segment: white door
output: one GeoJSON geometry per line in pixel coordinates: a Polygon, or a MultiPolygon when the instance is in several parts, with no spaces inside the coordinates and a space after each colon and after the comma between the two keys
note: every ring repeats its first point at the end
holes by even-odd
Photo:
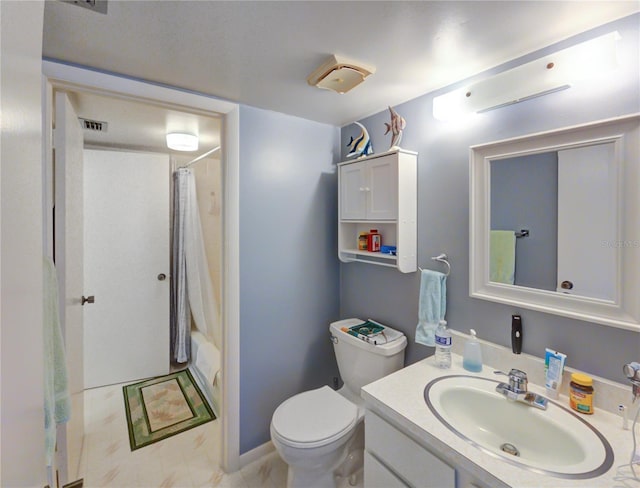
{"type": "Polygon", "coordinates": [[[68,384],[71,397],[71,416],[70,421],[58,429],[58,467],[63,484],[77,480],[80,476],[80,457],[84,435],[83,374],[83,316],[81,299],[83,294],[83,136],[77,116],[66,93],[58,92],[55,97],[55,130],[54,134],[55,170],[55,259],[59,285],[60,314],[65,343],[68,374],[68,384]]]}
{"type": "Polygon", "coordinates": [[[85,387],[88,388],[130,381],[169,373],[169,315],[170,271],[169,182],[169,155],[112,151],[86,150],[84,171],[85,243],[85,290],[96,298],[92,307],[85,307],[85,387]]]}
{"type": "Polygon", "coordinates": [[[340,178],[340,218],[351,220],[362,220],[366,219],[367,188],[366,183],[366,164],[363,162],[340,166],[339,174],[340,178]]]}
{"type": "Polygon", "coordinates": [[[616,254],[615,241],[616,217],[614,196],[615,192],[616,177],[614,165],[614,143],[608,143],[573,149],[559,151],[558,156],[558,276],[557,291],[564,293],[610,300],[615,298],[616,254]]]}
{"type": "Polygon", "coordinates": [[[368,193],[367,218],[371,220],[395,220],[398,214],[397,210],[398,194],[398,177],[397,154],[378,158],[368,161],[368,193]]]}

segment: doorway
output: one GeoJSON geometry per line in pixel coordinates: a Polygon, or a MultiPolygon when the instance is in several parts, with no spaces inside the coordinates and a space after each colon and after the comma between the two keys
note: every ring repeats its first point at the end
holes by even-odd
{"type": "MultiPolygon", "coordinates": [[[[223,378],[220,421],[223,451],[223,468],[227,471],[238,470],[238,385],[237,359],[238,343],[237,332],[238,312],[238,217],[237,213],[238,110],[236,105],[210,98],[113,76],[49,62],[44,62],[44,71],[49,80],[47,97],[50,102],[54,91],[65,90],[77,95],[82,93],[103,96],[115,101],[126,101],[154,108],[159,107],[177,113],[213,118],[219,121],[218,139],[223,134],[221,157],[222,161],[222,190],[216,195],[207,195],[207,213],[219,213],[223,228],[219,279],[222,302],[222,368],[225,372],[223,378]],[[216,197],[220,199],[216,202],[212,200],[216,197]]],[[[148,151],[152,148],[136,146],[136,150],[148,151]]],[[[92,141],[91,146],[95,148],[98,144],[92,141]]],[[[130,112],[125,111],[125,116],[131,116],[130,112]]]]}

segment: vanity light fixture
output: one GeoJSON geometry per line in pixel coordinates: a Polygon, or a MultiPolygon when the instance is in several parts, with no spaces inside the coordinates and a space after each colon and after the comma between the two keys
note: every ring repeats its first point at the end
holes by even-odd
{"type": "Polygon", "coordinates": [[[323,89],[333,90],[340,94],[344,94],[356,86],[364,81],[367,77],[375,72],[375,68],[370,66],[366,66],[346,59],[340,56],[332,55],[307,78],[308,84],[323,89]]]}
{"type": "Polygon", "coordinates": [[[433,103],[433,115],[438,120],[451,120],[470,113],[481,113],[569,88],[576,82],[604,72],[611,71],[617,67],[616,42],[620,37],[617,31],[590,40],[545,56],[477,82],[434,98],[433,103]]]}
{"type": "Polygon", "coordinates": [[[188,133],[173,132],[166,135],[167,148],[178,151],[196,151],[198,148],[198,136],[188,133]]]}

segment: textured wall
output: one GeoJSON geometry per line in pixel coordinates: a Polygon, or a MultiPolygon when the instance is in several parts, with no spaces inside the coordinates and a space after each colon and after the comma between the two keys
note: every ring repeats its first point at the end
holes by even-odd
{"type": "MultiPolygon", "coordinates": [[[[469,197],[468,184],[469,146],[640,111],[639,54],[639,25],[640,15],[636,14],[568,40],[490,71],[494,73],[534,59],[543,54],[616,30],[620,32],[619,55],[621,65],[614,75],[575,85],[570,89],[482,114],[462,122],[448,123],[435,120],[432,115],[432,99],[448,90],[431,93],[395,107],[408,121],[401,147],[419,152],[418,167],[418,261],[420,266],[442,269],[429,258],[445,251],[450,257],[452,273],[448,281],[448,320],[451,327],[463,331],[473,326],[482,338],[504,345],[510,344],[510,317],[515,312],[523,316],[524,336],[523,351],[541,357],[546,346],[568,353],[569,366],[618,381],[624,380],[621,370],[622,362],[640,358],[640,334],[628,331],[470,298],[468,294],[469,264],[469,197]]],[[[411,363],[433,354],[433,349],[414,343],[417,318],[419,273],[404,275],[392,269],[357,263],[341,264],[341,316],[369,316],[403,330],[408,336],[407,362],[411,363]]],[[[385,111],[361,121],[371,134],[375,151],[382,152],[388,148],[391,136],[384,134],[384,123],[390,118],[385,111]]],[[[342,156],[350,136],[358,132],[358,127],[349,124],[341,132],[342,156]]],[[[462,82],[448,89],[464,86],[462,82]]]]}
{"type": "Polygon", "coordinates": [[[282,401],[298,392],[331,383],[332,377],[337,375],[337,368],[328,334],[328,324],[338,318],[339,308],[337,244],[337,177],[335,163],[338,153],[339,130],[335,127],[281,114],[248,107],[241,107],[240,118],[240,409],[240,453],[245,452],[269,440],[269,425],[274,410],[282,401]]]}

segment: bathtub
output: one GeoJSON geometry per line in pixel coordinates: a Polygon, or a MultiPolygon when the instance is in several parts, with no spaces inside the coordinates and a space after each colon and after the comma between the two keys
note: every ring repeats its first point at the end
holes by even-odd
{"type": "Polygon", "coordinates": [[[191,330],[191,361],[189,368],[200,388],[206,397],[216,416],[220,418],[221,390],[221,356],[220,352],[212,342],[208,340],[202,333],[196,330],[191,330]]]}

